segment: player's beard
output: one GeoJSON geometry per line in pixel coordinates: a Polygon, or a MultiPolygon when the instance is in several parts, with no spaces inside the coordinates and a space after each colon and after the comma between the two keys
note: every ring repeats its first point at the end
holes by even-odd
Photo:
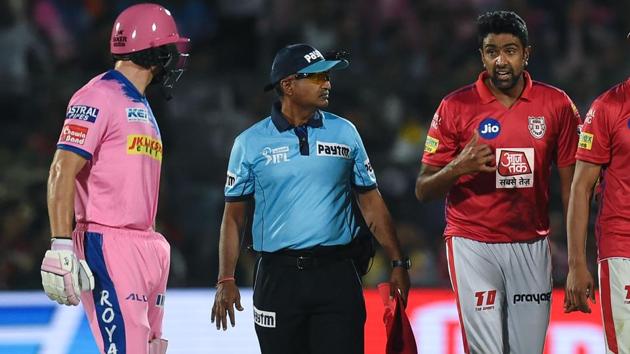
{"type": "Polygon", "coordinates": [[[499,73],[498,75],[498,70],[495,69],[490,77],[492,83],[496,88],[500,90],[505,91],[509,90],[516,86],[520,77],[523,72],[515,73],[512,69],[508,70],[511,78],[507,79],[498,79],[499,73]]]}

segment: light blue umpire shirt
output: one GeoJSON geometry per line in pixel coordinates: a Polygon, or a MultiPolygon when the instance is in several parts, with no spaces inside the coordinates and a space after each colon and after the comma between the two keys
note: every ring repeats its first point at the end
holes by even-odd
{"type": "Polygon", "coordinates": [[[255,206],[252,231],[253,235],[253,246],[256,251],[272,252],[283,249],[304,249],[319,245],[326,246],[348,244],[359,230],[352,208],[353,189],[363,192],[377,188],[376,178],[360,136],[354,125],[346,119],[330,113],[318,110],[304,126],[292,127],[281,112],[280,101],[272,105],[271,115],[246,130],[235,139],[229,162],[225,190],[225,200],[229,202],[242,201],[254,198],[255,206]]]}

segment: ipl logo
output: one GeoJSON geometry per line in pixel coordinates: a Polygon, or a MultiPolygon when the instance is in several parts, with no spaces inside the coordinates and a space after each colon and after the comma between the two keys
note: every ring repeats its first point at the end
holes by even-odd
{"type": "Polygon", "coordinates": [[[266,159],[265,166],[271,163],[275,164],[283,162],[290,161],[288,157],[289,146],[284,146],[276,148],[265,147],[262,152],[262,154],[266,159]]]}

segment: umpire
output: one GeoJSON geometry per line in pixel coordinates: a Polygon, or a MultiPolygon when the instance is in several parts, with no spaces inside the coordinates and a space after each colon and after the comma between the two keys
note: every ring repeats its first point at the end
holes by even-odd
{"type": "Polygon", "coordinates": [[[272,105],[271,115],[246,130],[235,139],[230,158],[225,189],[225,208],[221,228],[219,248],[219,275],[212,315],[218,329],[227,329],[227,317],[235,326],[234,307],[242,312],[239,291],[235,283],[234,273],[239,251],[239,236],[245,226],[248,207],[253,198],[255,207],[252,229],[254,249],[261,255],[256,264],[254,288],[254,322],[262,354],[294,353],[351,354],[364,352],[364,326],[366,315],[361,283],[350,250],[359,231],[352,209],[352,199],[355,195],[366,223],[392,261],[391,283],[393,291],[400,291],[405,302],[409,288],[409,259],[402,255],[392,219],[377,188],[376,179],[361,139],[354,125],[345,119],[319,109],[328,106],[331,87],[330,72],[348,67],[349,63],[344,59],[327,60],[317,49],[305,44],[294,44],[281,49],[274,58],[267,90],[275,89],[280,99],[272,105]]]}

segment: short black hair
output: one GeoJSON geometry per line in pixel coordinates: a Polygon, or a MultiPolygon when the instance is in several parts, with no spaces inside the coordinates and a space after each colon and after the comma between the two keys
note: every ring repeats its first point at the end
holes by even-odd
{"type": "Polygon", "coordinates": [[[525,22],[517,13],[510,11],[493,11],[480,15],[477,20],[478,34],[478,44],[481,49],[483,45],[483,41],[489,33],[498,34],[507,33],[515,36],[520,39],[520,40],[524,48],[528,46],[528,30],[525,22]]]}

